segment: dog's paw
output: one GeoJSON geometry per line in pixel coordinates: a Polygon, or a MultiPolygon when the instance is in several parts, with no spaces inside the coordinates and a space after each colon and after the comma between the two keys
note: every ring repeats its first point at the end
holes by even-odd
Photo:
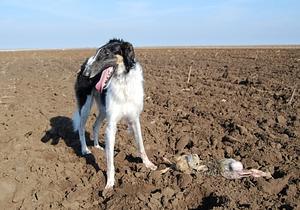
{"type": "Polygon", "coordinates": [[[106,197],[107,197],[111,195],[113,191],[114,181],[110,182],[112,181],[108,181],[102,193],[103,196],[106,197]]]}
{"type": "Polygon", "coordinates": [[[98,145],[94,145],[95,148],[102,150],[104,150],[103,146],[102,148],[98,143],[98,145]]]}
{"type": "Polygon", "coordinates": [[[105,198],[107,198],[112,196],[114,191],[112,186],[107,188],[107,185],[104,190],[102,192],[102,196],[105,198]]]}
{"type": "Polygon", "coordinates": [[[151,161],[148,161],[144,162],[144,163],[146,167],[151,169],[152,170],[156,170],[157,168],[156,164],[155,166],[151,161]]]}
{"type": "Polygon", "coordinates": [[[82,151],[82,155],[86,155],[91,154],[91,151],[87,148],[83,148],[85,149],[82,149],[81,153],[82,151]]]}

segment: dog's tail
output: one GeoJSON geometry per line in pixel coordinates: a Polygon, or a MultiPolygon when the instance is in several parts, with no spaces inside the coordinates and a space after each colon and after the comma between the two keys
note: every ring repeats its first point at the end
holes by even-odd
{"type": "Polygon", "coordinates": [[[78,131],[80,126],[80,114],[78,110],[76,110],[73,115],[72,121],[73,123],[73,128],[74,132],[78,131]]]}

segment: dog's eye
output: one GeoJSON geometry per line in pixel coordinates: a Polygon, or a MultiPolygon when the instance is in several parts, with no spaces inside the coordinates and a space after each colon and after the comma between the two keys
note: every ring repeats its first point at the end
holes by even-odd
{"type": "Polygon", "coordinates": [[[106,50],[102,53],[104,53],[104,55],[108,56],[110,54],[109,51],[106,50]]]}

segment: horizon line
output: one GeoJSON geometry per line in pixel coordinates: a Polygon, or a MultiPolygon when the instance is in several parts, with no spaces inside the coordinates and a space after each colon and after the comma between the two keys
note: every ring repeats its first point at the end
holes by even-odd
{"type": "MultiPolygon", "coordinates": [[[[200,48],[208,49],[212,49],[217,48],[224,49],[239,48],[237,49],[248,48],[254,48],[252,49],[259,48],[272,49],[276,48],[287,49],[300,49],[300,44],[247,44],[243,45],[237,44],[231,44],[229,45],[171,45],[143,46],[137,46],[134,48],[139,49],[190,49],[202,49],[200,48]]],[[[69,48],[24,48],[0,49],[0,52],[9,52],[30,51],[48,51],[63,50],[61,51],[68,50],[90,50],[100,48],[98,47],[71,47],[69,48]]]]}

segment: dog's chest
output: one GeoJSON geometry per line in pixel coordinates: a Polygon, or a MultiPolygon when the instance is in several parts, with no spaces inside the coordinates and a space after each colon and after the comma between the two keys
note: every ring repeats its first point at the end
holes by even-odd
{"type": "Polygon", "coordinates": [[[143,80],[142,73],[137,71],[132,71],[134,72],[130,72],[125,76],[121,76],[113,78],[108,90],[106,98],[106,105],[107,109],[113,112],[117,110],[123,115],[128,115],[132,113],[141,113],[143,106],[143,94],[144,96],[143,87],[143,80]]]}

